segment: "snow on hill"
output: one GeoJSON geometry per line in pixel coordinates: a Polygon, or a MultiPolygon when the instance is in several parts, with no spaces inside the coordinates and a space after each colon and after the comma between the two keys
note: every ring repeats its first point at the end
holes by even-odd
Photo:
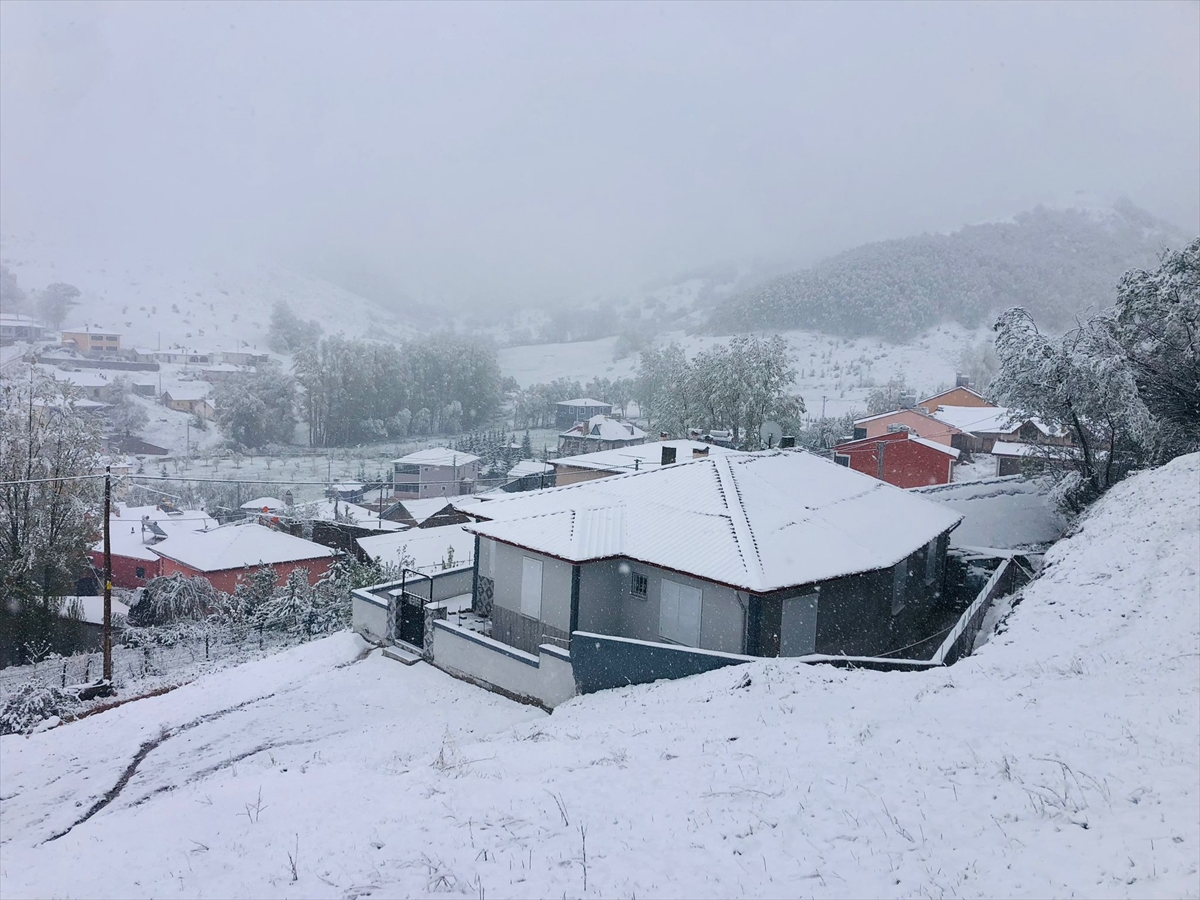
{"type": "Polygon", "coordinates": [[[0,892],[7,898],[48,896],[355,897],[448,893],[463,896],[876,896],[1197,896],[1200,892],[1200,621],[1200,456],[1192,455],[1118,485],[1048,556],[1048,565],[990,642],[952,668],[905,674],[842,670],[771,659],[687,679],[575,698],[548,716],[450,678],[424,664],[409,668],[383,659],[351,635],[334,636],[42,734],[1,738],[0,892]]]}
{"type": "Polygon", "coordinates": [[[5,234],[0,242],[0,260],[14,272],[21,287],[28,293],[55,282],[70,282],[82,291],[81,301],[69,314],[65,326],[83,324],[122,332],[122,347],[170,347],[178,345],[203,349],[236,349],[241,342],[264,351],[271,310],[276,301],[286,301],[303,319],[316,319],[328,333],[344,332],[351,337],[403,338],[417,331],[410,319],[320,279],[273,267],[206,266],[196,260],[140,260],[132,258],[111,258],[89,251],[55,246],[29,238],[5,234]]]}

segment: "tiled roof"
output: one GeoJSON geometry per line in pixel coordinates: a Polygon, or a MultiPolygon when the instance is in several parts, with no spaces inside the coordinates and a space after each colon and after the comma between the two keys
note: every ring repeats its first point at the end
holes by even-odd
{"type": "Polygon", "coordinates": [[[463,526],[471,532],[574,562],[617,557],[629,558],[753,592],[762,593],[891,566],[955,525],[962,517],[937,504],[802,451],[765,451],[751,454],[725,454],[694,462],[504,498],[471,507],[471,512],[488,520],[463,526]]]}
{"type": "Polygon", "coordinates": [[[177,533],[152,548],[155,553],[203,572],[211,572],[297,561],[323,559],[337,555],[331,548],[252,523],[225,526],[207,532],[177,533]]]}

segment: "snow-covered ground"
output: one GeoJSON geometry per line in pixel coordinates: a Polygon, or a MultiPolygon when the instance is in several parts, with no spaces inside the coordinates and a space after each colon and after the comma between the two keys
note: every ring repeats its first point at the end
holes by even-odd
{"type": "Polygon", "coordinates": [[[1200,897],[1200,457],[1193,455],[1119,485],[1047,557],[1047,568],[980,651],[951,668],[903,674],[842,670],[770,659],[693,678],[578,697],[548,716],[451,679],[422,663],[410,668],[369,655],[356,637],[340,634],[39,735],[0,738],[0,892],[6,897],[87,896],[223,897],[510,896],[975,896],[1200,897]],[[105,797],[111,802],[73,827],[105,797]]]}
{"type": "MultiPolygon", "coordinates": [[[[892,344],[872,338],[839,338],[811,331],[780,332],[789,344],[790,355],[798,376],[793,390],[804,398],[809,416],[835,416],[866,408],[866,399],[874,387],[899,377],[924,396],[953,385],[958,361],[964,351],[992,338],[988,331],[971,331],[952,324],[931,329],[908,344],[892,344]]],[[[639,363],[636,354],[619,361],[612,360],[617,341],[616,336],[595,341],[511,347],[500,350],[498,356],[502,374],[513,376],[522,387],[564,376],[584,382],[593,377],[619,378],[635,375],[639,363]]],[[[727,342],[730,336],[687,335],[681,331],[662,334],[660,342],[679,341],[690,355],[713,344],[727,342]]]]}

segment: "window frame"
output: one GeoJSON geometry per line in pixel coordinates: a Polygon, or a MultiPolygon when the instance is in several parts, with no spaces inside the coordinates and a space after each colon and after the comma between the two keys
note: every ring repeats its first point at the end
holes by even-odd
{"type": "Polygon", "coordinates": [[[522,555],[522,572],[520,602],[520,614],[528,618],[535,619],[540,621],[544,587],[544,565],[542,560],[536,558],[522,555]],[[531,578],[533,571],[536,566],[536,576],[531,578]],[[533,587],[536,583],[536,598],[533,587]],[[536,599],[536,608],[533,607],[536,599]]]}
{"type": "Polygon", "coordinates": [[[631,596],[635,598],[644,600],[648,599],[648,576],[643,573],[634,570],[631,572],[630,591],[631,596]],[[638,589],[640,582],[640,590],[638,589]]]}

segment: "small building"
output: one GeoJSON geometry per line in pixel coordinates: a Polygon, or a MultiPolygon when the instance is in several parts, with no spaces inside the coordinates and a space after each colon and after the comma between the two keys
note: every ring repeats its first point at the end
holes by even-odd
{"type": "Polygon", "coordinates": [[[93,329],[89,326],[81,326],[76,328],[63,329],[61,333],[61,341],[62,345],[85,355],[114,355],[120,352],[120,345],[121,333],[97,329],[93,329]]]}
{"type": "Polygon", "coordinates": [[[414,529],[358,538],[356,542],[368,558],[382,564],[403,567],[426,573],[473,565],[475,544],[474,536],[466,533],[461,525],[447,525],[428,529],[414,529]]]}
{"type": "Polygon", "coordinates": [[[583,454],[642,444],[646,439],[646,433],[631,423],[619,421],[602,414],[598,414],[583,422],[579,422],[559,435],[558,453],[563,454],[583,454]]]}
{"type": "Polygon", "coordinates": [[[114,401],[120,393],[119,388],[105,374],[97,372],[69,371],[55,369],[50,372],[57,383],[70,385],[76,395],[85,399],[107,403],[114,401]]]}
{"type": "Polygon", "coordinates": [[[215,416],[215,409],[209,400],[207,387],[195,387],[187,386],[174,388],[163,392],[162,399],[163,405],[173,410],[193,414],[205,420],[212,420],[215,416]]]}
{"type": "Polygon", "coordinates": [[[215,363],[202,368],[199,377],[206,382],[214,384],[225,382],[242,375],[254,374],[254,368],[235,365],[228,363],[215,363]]]}
{"type": "Polygon", "coordinates": [[[556,428],[560,431],[565,431],[578,423],[586,421],[596,416],[612,416],[612,405],[603,401],[590,398],[577,398],[556,403],[556,428]]]}
{"type": "Polygon", "coordinates": [[[251,522],[244,522],[221,526],[209,531],[173,534],[159,544],[153,545],[153,552],[161,558],[161,572],[164,576],[179,573],[189,577],[204,577],[217,590],[232,594],[246,571],[269,565],[275,571],[278,583],[282,583],[294,569],[307,568],[309,584],[314,584],[327,573],[337,553],[328,547],[251,522]]]}
{"type": "Polygon", "coordinates": [[[158,392],[157,382],[145,380],[135,380],[131,382],[131,389],[135,395],[147,398],[153,398],[157,396],[158,392]]]}
{"type": "Polygon", "coordinates": [[[148,455],[163,456],[168,455],[170,451],[166,448],[153,444],[131,435],[110,436],[108,443],[109,451],[135,456],[144,456],[148,455]]]}
{"type": "Polygon", "coordinates": [[[399,499],[423,499],[437,497],[449,497],[471,493],[480,472],[482,460],[475,455],[443,447],[437,447],[415,452],[392,461],[394,494],[399,499]]]}
{"type": "Polygon", "coordinates": [[[963,379],[959,377],[960,383],[953,388],[941,392],[918,402],[918,406],[923,408],[927,411],[933,411],[939,406],[978,407],[996,407],[995,403],[970,388],[967,384],[961,383],[963,379]]]}
{"type": "Polygon", "coordinates": [[[922,438],[960,449],[969,449],[973,438],[960,428],[915,408],[904,408],[855,420],[852,440],[872,439],[901,430],[906,430],[922,438]]]}
{"type": "Polygon", "coordinates": [[[555,468],[552,464],[540,460],[522,459],[515,464],[507,473],[503,490],[510,493],[534,490],[555,486],[556,482],[555,468]]]}
{"type": "Polygon", "coordinates": [[[555,473],[553,485],[561,486],[638,471],[653,470],[661,467],[716,455],[741,452],[733,449],[696,440],[665,440],[592,453],[558,458],[550,461],[555,473]]]}
{"type": "Polygon", "coordinates": [[[214,361],[241,367],[252,367],[269,363],[270,354],[243,349],[241,350],[223,350],[215,351],[212,355],[214,361]]]}
{"type": "Polygon", "coordinates": [[[454,501],[444,497],[431,497],[424,499],[404,499],[397,501],[389,508],[384,511],[384,518],[412,528],[435,528],[453,524],[460,524],[469,521],[470,517],[455,508],[454,501]]]}
{"type": "Polygon", "coordinates": [[[1026,475],[1073,465],[1078,460],[1076,447],[1060,446],[1030,442],[1015,442],[995,440],[990,451],[996,459],[996,476],[1026,475]]]}
{"type": "MultiPolygon", "coordinates": [[[[160,558],[151,548],[167,539],[170,535],[204,530],[217,527],[218,523],[203,511],[179,510],[168,504],[152,506],[131,507],[119,503],[113,507],[113,514],[109,518],[110,552],[114,587],[132,589],[144,586],[149,580],[162,574],[160,558]]],[[[104,569],[103,540],[91,545],[88,553],[90,564],[95,572],[102,573],[104,569]]]]}
{"type": "Polygon", "coordinates": [[[25,342],[35,342],[43,339],[45,335],[45,327],[40,322],[29,316],[9,313],[0,313],[0,343],[5,345],[20,341],[25,342]]]}
{"type": "Polygon", "coordinates": [[[899,431],[872,438],[840,444],[834,448],[834,462],[901,488],[920,487],[950,483],[953,479],[953,471],[960,454],[959,450],[940,443],[916,436],[906,431],[899,431]]]}
{"type": "Polygon", "coordinates": [[[1003,407],[940,406],[930,414],[937,419],[970,435],[971,439],[969,449],[976,452],[991,453],[996,442],[1029,443],[1038,442],[1061,446],[1069,443],[1069,437],[1061,430],[1048,425],[1035,417],[1021,416],[1014,411],[1003,407]]]}
{"type": "Polygon", "coordinates": [[[573,633],[584,632],[748,656],[881,655],[925,637],[930,608],[941,595],[949,534],[962,517],[943,506],[800,450],[717,455],[697,462],[503,498],[474,508],[482,520],[464,527],[478,537],[473,610],[491,617],[490,639],[535,657],[543,643],[569,648],[573,633]]]}

